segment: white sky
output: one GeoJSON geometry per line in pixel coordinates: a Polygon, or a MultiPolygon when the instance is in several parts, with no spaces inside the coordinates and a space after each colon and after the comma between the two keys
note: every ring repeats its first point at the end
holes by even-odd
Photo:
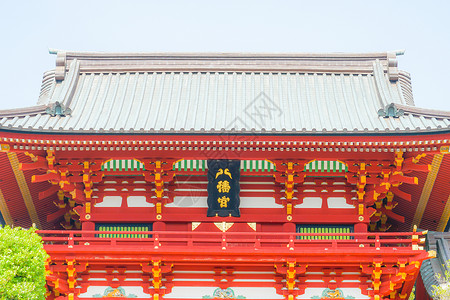
{"type": "Polygon", "coordinates": [[[86,0],[70,1],[0,1],[1,58],[0,63],[0,109],[4,109],[34,105],[37,101],[43,72],[54,68],[55,56],[48,54],[48,48],[85,51],[176,52],[367,52],[406,49],[405,55],[399,58],[399,67],[412,75],[414,96],[417,106],[446,110],[450,110],[450,1],[379,1],[327,1],[323,0],[313,1],[223,1],[114,1],[86,0]]]}

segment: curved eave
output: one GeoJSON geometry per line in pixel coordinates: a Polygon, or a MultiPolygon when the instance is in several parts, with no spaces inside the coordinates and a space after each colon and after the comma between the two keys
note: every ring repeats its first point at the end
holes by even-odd
{"type": "Polygon", "coordinates": [[[406,220],[405,224],[398,224],[398,230],[411,230],[413,225],[416,225],[423,230],[444,231],[450,219],[450,186],[448,182],[450,175],[450,156],[443,153],[434,153],[425,157],[419,161],[423,164],[429,164],[431,168],[430,172],[410,172],[408,176],[418,177],[418,185],[413,185],[409,184],[400,186],[400,190],[413,196],[410,202],[400,198],[395,200],[399,202],[395,210],[402,213],[406,220]]]}
{"type": "Polygon", "coordinates": [[[424,108],[413,106],[408,105],[396,104],[396,108],[404,110],[407,113],[414,114],[420,116],[436,118],[441,118],[450,119],[450,111],[446,111],[431,109],[424,108]]]}
{"type": "Polygon", "coordinates": [[[24,117],[31,116],[44,113],[47,107],[46,105],[37,105],[35,106],[27,107],[23,108],[19,108],[4,110],[0,110],[0,119],[5,118],[24,117]]]}
{"type": "Polygon", "coordinates": [[[68,130],[48,128],[50,129],[40,128],[30,128],[7,126],[0,126],[0,131],[9,132],[18,132],[28,134],[46,134],[85,135],[103,135],[108,136],[121,135],[192,135],[196,136],[203,135],[223,135],[246,136],[250,135],[267,136],[344,136],[389,136],[416,135],[445,134],[450,133],[450,125],[447,127],[429,128],[421,129],[400,128],[392,129],[387,128],[383,129],[367,130],[360,130],[356,129],[352,130],[344,130],[340,131],[336,130],[308,130],[304,129],[298,130],[294,129],[290,130],[210,130],[203,129],[197,130],[192,129],[188,130],[168,130],[162,129],[158,130],[154,129],[146,130],[111,130],[76,130],[72,129],[68,130]]]}
{"type": "Polygon", "coordinates": [[[317,142],[321,145],[350,145],[358,147],[364,143],[364,145],[393,146],[423,146],[427,147],[432,146],[447,146],[450,141],[450,129],[418,131],[354,132],[338,132],[334,133],[328,132],[324,133],[320,132],[256,132],[244,131],[240,132],[228,131],[204,131],[196,132],[182,131],[178,132],[172,131],[134,131],[128,132],[124,131],[120,132],[70,131],[18,130],[9,128],[5,129],[0,127],[0,141],[4,142],[33,144],[33,140],[49,144],[56,141],[78,141],[82,140],[95,142],[106,141],[123,141],[123,143],[130,143],[133,141],[154,141],[158,143],[173,141],[227,141],[246,141],[251,144],[261,141],[272,141],[278,145],[297,145],[298,142],[317,142]],[[374,140],[373,137],[380,137],[380,140],[374,140]],[[291,137],[287,141],[286,137],[291,137]]]}
{"type": "Polygon", "coordinates": [[[34,223],[38,228],[47,229],[53,228],[53,224],[46,223],[46,214],[56,210],[52,200],[46,199],[39,199],[39,193],[49,188],[51,184],[47,182],[39,183],[31,183],[31,177],[36,172],[30,171],[21,171],[18,167],[19,162],[28,161],[28,159],[23,153],[4,153],[0,152],[0,210],[7,225],[20,226],[26,228],[30,227],[34,223]]]}

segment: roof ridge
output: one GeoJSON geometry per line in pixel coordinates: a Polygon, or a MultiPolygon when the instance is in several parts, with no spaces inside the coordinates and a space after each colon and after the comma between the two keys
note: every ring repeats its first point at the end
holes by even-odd
{"type": "Polygon", "coordinates": [[[57,50],[52,50],[49,52],[56,55],[56,80],[63,80],[72,62],[76,60],[80,62],[80,72],[87,73],[122,72],[144,72],[148,71],[165,72],[246,72],[309,73],[335,73],[358,74],[371,74],[373,70],[372,62],[380,61],[383,72],[388,73],[390,81],[396,81],[398,77],[397,60],[396,56],[398,52],[350,53],[167,53],[85,52],[76,52],[57,50]]]}
{"type": "Polygon", "coordinates": [[[55,49],[50,48],[48,53],[56,55],[64,53],[68,56],[100,56],[108,57],[115,56],[151,56],[174,57],[180,56],[193,57],[243,57],[247,58],[252,56],[259,57],[276,57],[285,58],[289,57],[306,58],[330,58],[334,57],[345,58],[363,57],[367,58],[376,57],[386,57],[394,55],[403,55],[405,50],[399,50],[379,52],[161,52],[157,51],[153,52],[132,52],[120,51],[116,52],[100,51],[79,51],[55,49]]]}

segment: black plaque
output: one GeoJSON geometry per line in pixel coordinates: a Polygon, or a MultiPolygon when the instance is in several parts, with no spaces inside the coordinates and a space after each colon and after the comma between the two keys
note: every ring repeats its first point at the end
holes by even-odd
{"type": "Polygon", "coordinates": [[[208,160],[208,207],[207,216],[210,217],[218,216],[223,217],[231,216],[236,217],[240,217],[239,207],[240,203],[239,195],[240,189],[239,183],[240,177],[240,161],[234,160],[208,160]]]}

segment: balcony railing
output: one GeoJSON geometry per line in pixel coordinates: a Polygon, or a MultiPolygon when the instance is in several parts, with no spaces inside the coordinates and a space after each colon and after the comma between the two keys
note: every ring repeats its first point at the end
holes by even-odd
{"type": "Polygon", "coordinates": [[[343,233],[296,233],[274,232],[207,232],[165,231],[84,231],[65,231],[41,230],[37,232],[42,236],[46,249],[63,246],[70,249],[75,247],[79,250],[90,248],[95,245],[108,247],[104,249],[123,248],[141,246],[158,251],[171,250],[184,251],[182,250],[196,251],[195,249],[256,251],[272,250],[277,251],[283,250],[294,251],[307,251],[340,250],[360,248],[365,251],[388,249],[399,251],[404,250],[422,250],[421,245],[424,241],[419,238],[425,233],[417,232],[343,233]]]}

